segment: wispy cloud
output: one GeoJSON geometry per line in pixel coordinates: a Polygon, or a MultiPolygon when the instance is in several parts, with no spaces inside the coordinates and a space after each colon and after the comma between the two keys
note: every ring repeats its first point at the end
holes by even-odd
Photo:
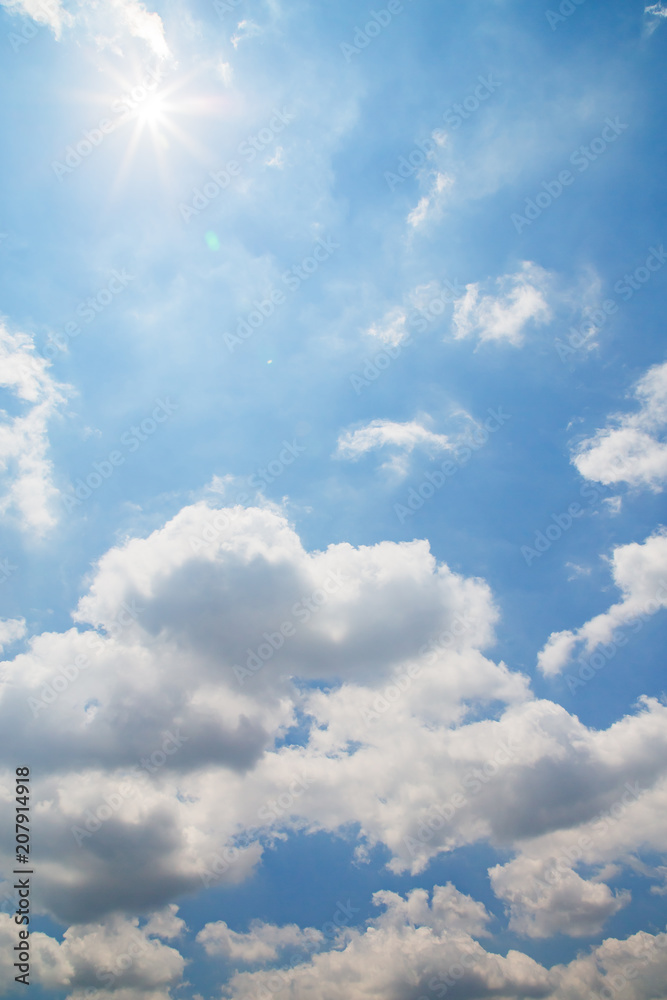
{"type": "Polygon", "coordinates": [[[455,339],[461,339],[476,334],[481,342],[489,340],[506,341],[515,346],[520,346],[524,340],[526,328],[531,324],[538,326],[549,322],[553,314],[546,298],[550,276],[545,270],[531,262],[523,262],[521,269],[515,273],[502,276],[496,280],[498,294],[481,295],[479,283],[467,284],[465,296],[456,301],[453,320],[455,339]]]}
{"type": "Polygon", "coordinates": [[[367,331],[369,335],[375,337],[383,343],[392,346],[396,346],[405,340],[409,335],[408,331],[406,327],[407,315],[405,309],[399,306],[388,311],[380,322],[372,324],[367,331]]]}
{"type": "Polygon", "coordinates": [[[50,26],[57,40],[62,37],[63,28],[81,29],[101,47],[110,47],[118,50],[125,37],[141,39],[158,59],[165,60],[171,55],[165,38],[164,25],[158,13],[148,11],[140,0],[107,0],[102,4],[89,0],[78,0],[78,10],[73,12],[64,8],[61,0],[0,0],[1,4],[13,13],[28,16],[38,23],[50,26]]]}
{"type": "Polygon", "coordinates": [[[376,419],[361,427],[343,432],[338,438],[336,456],[343,459],[354,460],[371,451],[386,447],[394,450],[391,459],[382,466],[402,475],[406,473],[406,457],[416,448],[423,448],[431,453],[451,449],[455,446],[447,435],[435,433],[416,420],[403,423],[389,420],[376,419]]]}

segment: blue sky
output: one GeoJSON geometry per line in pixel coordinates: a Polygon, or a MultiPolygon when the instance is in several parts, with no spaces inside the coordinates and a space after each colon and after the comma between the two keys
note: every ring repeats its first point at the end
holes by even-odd
{"type": "Polygon", "coordinates": [[[35,995],[62,1000],[206,1000],[272,996],[410,1000],[450,997],[666,998],[664,812],[667,795],[664,659],[667,559],[664,494],[667,477],[667,366],[662,315],[667,271],[664,195],[667,6],[616,0],[539,4],[510,0],[404,0],[367,9],[348,2],[68,0],[0,0],[0,117],[5,141],[0,222],[0,626],[3,777],[1,959],[8,996],[18,991],[10,956],[17,939],[11,878],[15,768],[31,766],[34,861],[30,979],[35,995]]]}

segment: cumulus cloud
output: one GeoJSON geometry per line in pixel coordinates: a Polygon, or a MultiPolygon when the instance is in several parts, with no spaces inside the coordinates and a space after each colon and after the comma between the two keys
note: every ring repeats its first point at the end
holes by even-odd
{"type": "Polygon", "coordinates": [[[667,362],[650,368],[637,384],[634,393],[640,407],[635,413],[617,414],[611,417],[608,426],[582,442],[571,460],[583,477],[608,485],[623,482],[636,487],[646,487],[658,493],[667,481],[667,443],[664,439],[667,422],[667,362]]]}
{"type": "Polygon", "coordinates": [[[538,655],[538,667],[545,676],[558,675],[570,661],[579,646],[588,657],[600,646],[612,642],[626,646],[629,637],[626,633],[628,628],[634,633],[639,631],[648,617],[667,605],[667,531],[661,529],[641,543],[632,543],[614,548],[610,561],[614,584],[622,593],[622,599],[574,631],[568,630],[552,633],[545,646],[538,655]]]}
{"type": "Polygon", "coordinates": [[[524,1000],[528,997],[549,1000],[590,1000],[590,996],[620,995],[625,1000],[656,1000],[664,997],[667,968],[667,934],[639,932],[623,940],[609,938],[586,953],[581,951],[573,961],[547,969],[518,950],[511,949],[504,955],[488,951],[477,939],[486,935],[491,918],[483,905],[449,885],[413,890],[404,897],[388,890],[374,893],[374,903],[384,911],[363,926],[342,932],[334,949],[322,951],[306,960],[295,956],[290,964],[264,971],[237,971],[223,988],[222,995],[234,999],[286,991],[293,1000],[359,1000],[380,995],[388,1000],[416,1000],[420,996],[451,996],[480,999],[502,996],[508,1000],[524,1000]]]}
{"type": "MultiPolygon", "coordinates": [[[[172,933],[161,933],[160,920],[176,922],[179,935],[185,927],[184,922],[175,916],[177,907],[173,906],[164,914],[156,914],[141,928],[139,918],[109,917],[105,923],[82,924],[66,929],[61,943],[45,933],[32,931],[30,935],[31,981],[48,990],[68,990],[70,1000],[93,1000],[111,995],[117,1000],[127,997],[138,1000],[170,1000],[170,988],[181,984],[186,962],[176,948],[163,944],[161,937],[174,937],[172,933]]],[[[12,983],[15,973],[12,967],[13,949],[17,942],[17,928],[11,916],[0,914],[0,968],[5,967],[5,983],[12,983]]]]}
{"type": "Polygon", "coordinates": [[[110,36],[113,42],[119,35],[122,39],[123,33],[142,40],[158,59],[163,60],[168,58],[170,54],[165,38],[163,22],[157,13],[148,11],[143,3],[138,0],[113,0],[107,5],[110,11],[109,23],[115,33],[110,36]]]}
{"type": "Polygon", "coordinates": [[[49,423],[57,416],[66,400],[67,387],[56,382],[48,372],[50,363],[36,354],[32,337],[22,333],[12,333],[0,321],[0,386],[5,388],[18,400],[20,412],[12,416],[0,409],[0,468],[4,489],[0,496],[0,514],[15,514],[22,529],[42,535],[57,522],[52,503],[59,493],[53,482],[53,466],[48,457],[49,446],[49,423]]]}
{"type": "MultiPolygon", "coordinates": [[[[29,745],[35,773],[31,804],[39,815],[42,863],[32,902],[66,923],[95,923],[112,913],[148,913],[180,895],[246,879],[278,836],[355,829],[361,856],[379,843],[386,846],[391,871],[419,873],[440,853],[484,841],[516,855],[538,858],[612,806],[628,782],[639,782],[642,790],[627,808],[633,822],[620,823],[588,852],[587,863],[611,864],[643,849],[665,850],[663,783],[667,767],[667,708],[653,701],[606,732],[589,729],[561,708],[533,698],[526,677],[487,657],[498,615],[490,589],[484,580],[465,578],[436,561],[425,542],[332,545],[323,552],[307,552],[285,517],[270,508],[215,509],[202,502],[185,508],[147,538],[134,538],[104,554],[75,613],[78,628],[34,636],[25,651],[1,666],[0,719],[6,746],[29,745]],[[298,745],[285,745],[282,738],[298,720],[306,732],[298,745]]],[[[610,904],[606,893],[580,872],[571,904],[601,923],[610,904]]],[[[242,940],[218,926],[221,949],[281,948],[266,926],[242,940]]],[[[0,811],[0,845],[11,843],[8,808],[0,811]]],[[[0,797],[9,805],[10,782],[3,782],[0,797]]]]}
{"type": "Polygon", "coordinates": [[[456,301],[453,319],[455,339],[461,339],[476,334],[481,342],[489,340],[506,341],[514,346],[519,346],[523,343],[526,328],[531,324],[539,326],[551,321],[552,312],[546,298],[551,275],[532,262],[523,262],[521,269],[514,274],[505,275],[497,279],[498,295],[480,295],[480,283],[467,284],[464,296],[456,301]]]}
{"type": "MultiPolygon", "coordinates": [[[[331,944],[312,928],[254,923],[247,934],[230,933],[223,922],[209,924],[196,936],[211,962],[224,957],[233,968],[220,994],[233,1000],[285,991],[295,1000],[358,1000],[379,995],[390,1000],[416,1000],[421,995],[487,998],[566,1000],[589,1000],[590,996],[622,995],[624,1000],[656,1000],[665,996],[664,984],[667,979],[667,934],[639,932],[624,940],[609,938],[568,963],[546,968],[519,950],[511,949],[505,954],[489,951],[479,940],[488,937],[492,918],[483,905],[450,884],[409,891],[404,897],[387,889],[374,893],[373,901],[382,912],[361,926],[342,929],[331,944]],[[278,967],[245,971],[234,967],[272,963],[278,967]],[[290,961],[281,951],[290,948],[290,961]]],[[[103,923],[93,923],[67,928],[60,941],[42,932],[31,933],[31,981],[48,990],[67,991],[68,1000],[171,1000],[183,982],[186,962],[174,944],[166,945],[163,939],[180,938],[187,929],[174,906],[151,915],[147,923],[112,915],[103,923]]],[[[13,979],[12,954],[17,928],[4,913],[0,917],[0,968],[8,985],[13,979]]]]}
{"type": "Polygon", "coordinates": [[[208,956],[222,956],[234,962],[249,965],[263,965],[277,960],[280,952],[291,949],[303,951],[315,948],[324,940],[323,933],[313,928],[300,929],[296,924],[280,926],[259,921],[251,922],[249,933],[239,933],[231,930],[223,920],[212,923],[208,923],[197,936],[197,941],[202,944],[208,956]]]}
{"type": "Polygon", "coordinates": [[[129,37],[140,39],[159,60],[167,59],[170,54],[165,37],[163,22],[157,13],[148,11],[140,0],[107,0],[102,4],[92,0],[77,0],[78,10],[65,9],[61,0],[0,0],[2,4],[12,12],[30,17],[38,23],[48,25],[57,39],[61,38],[64,27],[74,29],[82,28],[88,37],[93,39],[99,47],[109,46],[118,50],[124,39],[129,37]]]}
{"type": "Polygon", "coordinates": [[[567,966],[557,966],[552,971],[552,978],[558,985],[554,993],[556,1000],[584,1000],[592,996],[618,996],[628,1000],[662,1000],[666,996],[667,970],[667,934],[661,933],[654,935],[642,931],[622,940],[611,938],[606,940],[587,955],[580,955],[567,966]]]}
{"type": "Polygon", "coordinates": [[[489,872],[494,893],[508,903],[510,915],[509,928],[520,934],[535,938],[546,938],[561,933],[574,937],[589,937],[600,933],[605,921],[630,901],[630,892],[613,893],[605,883],[584,880],[573,869],[564,868],[552,884],[544,883],[545,865],[544,860],[522,857],[513,863],[492,868],[489,872]]]}
{"type": "Polygon", "coordinates": [[[489,918],[484,907],[449,885],[433,887],[432,896],[424,889],[413,890],[405,898],[388,891],[375,892],[374,903],[385,911],[363,928],[348,932],[344,947],[315,955],[311,960],[288,969],[236,973],[223,993],[233,999],[259,994],[278,983],[295,1000],[359,1000],[363,997],[382,997],[386,1000],[403,1000],[447,989],[447,981],[456,983],[458,995],[482,998],[496,996],[546,996],[548,992],[548,974],[540,965],[521,953],[512,951],[505,957],[488,953],[473,937],[484,932],[489,918]]]}
{"type": "MultiPolygon", "coordinates": [[[[202,503],[182,510],[171,522],[145,539],[134,539],[105,555],[74,616],[83,629],[33,636],[25,653],[3,665],[0,710],[8,739],[29,740],[42,783],[34,792],[52,805],[45,815],[54,863],[40,883],[44,906],[68,919],[92,919],[105,910],[164,904],[175,894],[201,887],[205,865],[243,829],[273,827],[274,815],[266,803],[293,787],[294,780],[311,774],[310,763],[320,753],[291,748],[272,751],[273,743],[294,723],[297,706],[307,708],[295,678],[353,682],[371,693],[411,662],[433,659],[426,669],[431,682],[453,694],[449,710],[457,714],[455,691],[514,698],[525,694],[525,680],[486,660],[477,650],[491,638],[496,613],[488,587],[482,581],[466,580],[436,562],[425,543],[386,543],[357,549],[345,544],[308,554],[284,518],[266,509],[215,510],[202,503]],[[437,674],[442,658],[421,650],[425,640],[442,633],[462,618],[476,624],[453,637],[451,670],[437,674]],[[123,853],[129,877],[117,880],[114,858],[123,853]]],[[[225,877],[242,880],[260,858],[261,849],[254,839],[225,877]]],[[[306,795],[294,789],[294,814],[302,816],[306,795]]]]}

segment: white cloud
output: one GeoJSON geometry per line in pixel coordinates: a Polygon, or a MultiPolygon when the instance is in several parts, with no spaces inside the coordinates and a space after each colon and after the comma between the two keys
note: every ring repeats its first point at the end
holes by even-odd
{"type": "Polygon", "coordinates": [[[624,598],[574,631],[567,630],[551,634],[545,646],[538,656],[538,668],[547,676],[554,676],[561,672],[573,656],[575,649],[583,644],[585,653],[589,655],[600,646],[614,641],[625,646],[629,638],[624,631],[614,639],[615,632],[629,625],[634,633],[641,628],[645,619],[667,605],[667,532],[661,530],[641,543],[632,543],[615,548],[610,561],[614,583],[621,591],[624,598]]]}
{"type": "Polygon", "coordinates": [[[234,73],[233,72],[233,68],[230,63],[220,60],[216,65],[216,72],[219,77],[228,88],[232,85],[234,73]]]}
{"type": "Polygon", "coordinates": [[[593,996],[613,996],[623,1000],[663,1000],[667,995],[667,934],[651,934],[641,931],[624,940],[609,938],[587,955],[580,955],[567,966],[557,966],[552,971],[552,979],[559,984],[554,994],[555,1000],[586,1000],[593,996]]]}
{"type": "Polygon", "coordinates": [[[367,927],[351,929],[341,936],[336,948],[271,970],[235,973],[222,992],[232,1000],[284,991],[293,1000],[362,1000],[381,996],[385,1000],[416,1000],[421,996],[452,996],[482,1000],[503,996],[507,1000],[524,1000],[528,997],[550,1000],[589,1000],[593,996],[617,995],[625,1000],[663,1000],[667,995],[667,935],[640,932],[622,940],[610,938],[588,952],[581,952],[568,965],[556,965],[548,970],[519,950],[511,949],[505,955],[487,951],[476,938],[484,934],[491,917],[482,905],[449,885],[433,887],[432,893],[417,888],[403,897],[390,891],[375,892],[374,903],[385,911],[367,922],[367,927]]]}
{"type": "Polygon", "coordinates": [[[0,619],[0,653],[8,645],[24,636],[26,632],[26,626],[24,618],[18,619],[0,619]]]}
{"type": "MultiPolygon", "coordinates": [[[[71,1000],[90,996],[87,990],[97,987],[100,997],[112,996],[117,1000],[170,1000],[170,988],[181,984],[186,961],[177,950],[162,943],[158,938],[169,935],[161,934],[158,925],[162,918],[158,912],[144,927],[139,928],[139,919],[111,916],[103,923],[80,924],[66,929],[61,943],[44,933],[30,931],[30,963],[31,981],[48,990],[68,990],[71,1000]]],[[[12,916],[0,914],[0,970],[5,964],[5,983],[12,983],[15,973],[12,969],[13,949],[17,942],[17,929],[12,916]]],[[[184,922],[175,917],[176,907],[171,907],[165,918],[178,921],[179,933],[185,926],[184,922]]]]}
{"type": "Polygon", "coordinates": [[[650,15],[652,19],[648,23],[648,33],[652,34],[661,22],[661,18],[667,18],[667,6],[661,2],[649,5],[644,8],[644,15],[650,15]]]}
{"type": "MultiPolygon", "coordinates": [[[[462,618],[475,623],[451,645],[451,669],[443,675],[440,655],[424,669],[439,689],[450,692],[448,713],[461,712],[460,695],[476,692],[488,698],[524,696],[525,680],[486,660],[477,649],[491,638],[496,612],[484,581],[466,580],[435,561],[424,541],[357,548],[344,544],[308,554],[285,520],[269,510],[238,508],[220,512],[201,503],[185,509],[148,539],[135,539],[105,555],[74,617],[107,633],[70,631],[33,636],[26,652],[2,666],[0,716],[8,739],[29,740],[44,783],[35,785],[35,799],[53,803],[44,815],[54,853],[40,883],[41,905],[65,919],[95,919],[109,908],[124,908],[130,898],[167,902],[176,893],[201,889],[203,868],[246,827],[273,829],[275,817],[259,817],[259,810],[309,771],[314,757],[324,777],[332,761],[316,748],[271,748],[294,721],[296,706],[308,707],[289,677],[350,681],[370,695],[411,662],[432,657],[420,647],[462,618]],[[161,747],[168,732],[186,737],[180,749],[165,762],[161,747]],[[128,878],[117,879],[114,861],[122,847],[128,878]],[[157,753],[168,766],[156,771],[141,763],[157,753]],[[100,824],[94,817],[112,801],[112,815],[100,824]]],[[[251,847],[224,877],[244,879],[262,854],[255,835],[251,847]]],[[[294,802],[295,822],[303,824],[305,793],[294,802]]],[[[339,791],[335,791],[330,819],[336,826],[339,791]]],[[[318,809],[307,822],[318,821],[318,809]]]]}
{"type": "Polygon", "coordinates": [[[210,956],[221,956],[240,963],[250,965],[261,965],[278,960],[278,954],[288,948],[303,951],[315,948],[324,941],[323,933],[313,928],[300,929],[296,924],[278,926],[258,921],[251,922],[249,933],[239,933],[230,929],[224,921],[208,923],[197,936],[197,941],[204,946],[206,953],[210,956]]]}
{"type": "Polygon", "coordinates": [[[77,0],[78,9],[75,13],[63,7],[61,0],[0,0],[11,12],[28,16],[37,22],[49,26],[57,39],[61,39],[63,27],[75,29],[82,26],[88,35],[101,47],[108,46],[118,49],[119,44],[127,37],[137,38],[146,43],[151,52],[160,60],[168,58],[170,54],[165,38],[163,22],[157,13],[149,12],[140,0],[106,0],[102,4],[93,0],[77,0]]]}
{"type": "Polygon", "coordinates": [[[369,335],[377,338],[383,343],[394,347],[408,339],[409,334],[406,328],[407,316],[405,310],[401,307],[395,307],[387,312],[382,320],[379,324],[372,324],[367,331],[369,335]]]}
{"type": "Polygon", "coordinates": [[[447,989],[446,981],[457,982],[458,995],[482,998],[496,996],[547,996],[549,975],[540,965],[521,953],[512,951],[505,957],[488,953],[472,936],[483,933],[489,917],[482,905],[462,894],[450,885],[434,887],[431,899],[427,890],[415,889],[404,898],[390,891],[375,892],[374,902],[385,909],[380,916],[368,922],[368,928],[348,931],[344,947],[315,955],[311,960],[288,969],[235,974],[223,993],[232,998],[261,995],[272,982],[274,990],[277,982],[293,1000],[359,1000],[372,997],[394,1000],[418,997],[422,994],[434,995],[428,983],[435,980],[440,991],[447,989]]]}
{"type": "MultiPolygon", "coordinates": [[[[170,52],[165,39],[163,22],[157,13],[148,11],[143,3],[138,0],[106,0],[104,10],[110,10],[109,23],[115,30],[111,40],[126,33],[145,42],[149,48],[158,59],[163,60],[169,58],[170,52]]],[[[88,10],[88,4],[84,4],[84,10],[88,10]]]]}
{"type": "Polygon", "coordinates": [[[67,386],[58,383],[48,374],[49,362],[35,354],[34,342],[30,336],[20,333],[12,334],[0,321],[0,385],[10,391],[19,401],[22,412],[12,417],[0,409],[0,473],[4,473],[5,489],[0,498],[0,513],[15,512],[22,528],[41,535],[55,524],[56,516],[53,510],[53,502],[58,493],[52,479],[53,467],[47,456],[49,448],[48,426],[66,400],[67,386]]]}
{"type": "Polygon", "coordinates": [[[392,458],[383,466],[403,475],[407,472],[405,456],[411,454],[415,448],[424,448],[430,453],[453,450],[454,445],[449,436],[432,432],[417,420],[403,423],[380,419],[375,419],[362,427],[344,432],[338,438],[336,456],[344,459],[355,460],[370,451],[385,447],[395,449],[392,458]]]}
{"type": "Polygon", "coordinates": [[[505,340],[514,346],[519,346],[523,343],[526,327],[530,324],[538,326],[549,322],[552,316],[551,309],[547,302],[546,295],[549,286],[550,274],[531,262],[523,262],[521,270],[513,274],[505,275],[497,279],[498,295],[480,295],[479,283],[467,284],[465,295],[456,301],[453,319],[455,339],[461,339],[476,333],[480,341],[493,340],[505,340]]]}
{"type": "Polygon", "coordinates": [[[0,3],[12,13],[28,16],[37,23],[47,25],[53,30],[55,37],[59,40],[64,25],[70,25],[73,20],[69,12],[64,9],[61,0],[0,0],[0,3]]]}
{"type": "Polygon", "coordinates": [[[499,865],[489,871],[493,889],[496,895],[508,903],[510,915],[509,928],[520,934],[535,938],[546,938],[561,933],[574,937],[589,937],[600,933],[605,921],[630,901],[630,892],[613,893],[606,884],[584,880],[573,869],[564,869],[552,885],[544,882],[545,860],[521,857],[515,861],[503,866],[499,865]]]}
{"type": "MultiPolygon", "coordinates": [[[[342,929],[331,946],[313,928],[283,927],[255,922],[248,934],[227,934],[223,922],[208,924],[196,938],[211,959],[226,958],[233,966],[277,962],[279,967],[253,971],[233,971],[221,994],[234,1000],[285,991],[294,1000],[360,1000],[381,995],[386,1000],[414,1000],[421,995],[473,997],[477,1000],[501,996],[513,1000],[529,997],[551,1000],[590,1000],[590,996],[620,995],[625,1000],[657,1000],[666,996],[667,968],[667,934],[639,932],[624,940],[610,938],[566,964],[547,969],[516,948],[504,954],[488,951],[478,939],[486,937],[492,919],[484,906],[449,883],[431,890],[415,889],[403,896],[388,890],[376,892],[372,900],[383,911],[362,926],[342,929]],[[318,954],[293,956],[287,966],[282,947],[304,952],[320,947],[318,954]],[[275,948],[263,949],[263,942],[279,942],[275,948]]],[[[65,931],[62,943],[42,932],[31,933],[31,981],[48,990],[66,990],[69,1000],[170,1000],[183,982],[186,962],[178,950],[158,939],[176,935],[157,932],[153,924],[176,922],[178,936],[186,929],[172,906],[139,927],[139,921],[113,915],[103,923],[78,925],[65,931]]],[[[0,914],[0,966],[6,984],[12,984],[16,928],[10,916],[0,914]]]]}
{"type": "Polygon", "coordinates": [[[597,431],[592,438],[584,440],[578,447],[572,461],[583,477],[606,484],[625,482],[634,487],[647,487],[655,492],[661,491],[667,479],[667,442],[663,440],[667,423],[667,362],[653,367],[640,379],[635,388],[635,396],[640,405],[637,413],[617,414],[610,418],[610,425],[597,431]]]}
{"type": "MultiPolygon", "coordinates": [[[[655,852],[667,849],[664,821],[667,747],[667,708],[653,701],[606,732],[587,728],[557,705],[533,699],[526,677],[485,656],[498,616],[488,584],[456,574],[432,557],[427,542],[331,545],[325,552],[307,552],[286,520],[273,510],[236,508],[220,511],[202,502],[183,509],[161,529],[112,549],[101,559],[75,618],[100,630],[35,635],[25,652],[1,666],[0,723],[7,745],[30,745],[35,772],[31,804],[40,815],[42,859],[33,905],[68,923],[98,921],[111,911],[143,912],[216,882],[239,882],[248,877],[275,839],[292,831],[337,833],[356,828],[361,852],[383,843],[393,872],[420,872],[441,853],[482,841],[539,861],[566,845],[622,794],[626,782],[639,782],[642,790],[627,809],[628,818],[595,839],[585,863],[610,865],[646,848],[655,852]],[[300,717],[309,728],[301,745],[282,745],[281,738],[300,717]],[[328,682],[328,690],[300,684],[314,678],[328,682]],[[325,585],[336,573],[343,583],[326,594],[325,585]],[[280,642],[284,623],[293,625],[292,634],[280,642]],[[236,858],[224,854],[232,844],[242,848],[236,858]]],[[[568,898],[573,910],[601,923],[611,904],[605,888],[580,873],[568,898]]],[[[226,949],[279,947],[269,931],[251,929],[252,940],[221,934],[226,949]]],[[[526,876],[520,889],[528,899],[532,890],[526,876]]]]}
{"type": "Polygon", "coordinates": [[[431,185],[429,193],[421,198],[417,205],[409,214],[407,220],[410,225],[416,229],[428,220],[440,218],[445,201],[445,193],[450,189],[454,182],[454,178],[447,174],[437,171],[431,185]]]}

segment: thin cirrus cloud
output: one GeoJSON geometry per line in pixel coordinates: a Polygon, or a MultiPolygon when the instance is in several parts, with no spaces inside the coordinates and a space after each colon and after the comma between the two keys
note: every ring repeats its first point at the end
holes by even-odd
{"type": "Polygon", "coordinates": [[[649,369],[636,384],[634,394],[639,406],[635,413],[616,414],[610,418],[608,425],[580,443],[572,459],[573,463],[584,478],[605,484],[624,483],[637,488],[644,487],[659,493],[667,480],[667,443],[664,439],[667,422],[667,362],[649,369]]]}
{"type": "Polygon", "coordinates": [[[476,335],[479,341],[504,341],[514,346],[520,346],[524,341],[527,328],[531,325],[540,326],[549,322],[552,317],[552,310],[547,300],[550,278],[549,273],[534,263],[523,262],[521,269],[515,273],[502,276],[496,280],[497,294],[481,294],[479,283],[467,284],[464,296],[456,301],[453,319],[454,339],[462,339],[476,335]]]}

